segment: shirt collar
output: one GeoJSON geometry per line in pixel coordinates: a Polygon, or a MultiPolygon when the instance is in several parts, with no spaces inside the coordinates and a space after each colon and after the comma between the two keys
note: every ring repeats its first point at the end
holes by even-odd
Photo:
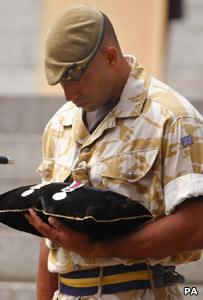
{"type": "Polygon", "coordinates": [[[66,110],[63,113],[62,125],[65,126],[70,126],[72,125],[76,115],[77,115],[78,111],[80,111],[80,108],[77,108],[73,103],[69,101],[70,102],[68,102],[63,106],[66,106],[66,110]]]}
{"type": "Polygon", "coordinates": [[[126,59],[131,66],[132,67],[127,81],[125,85],[119,101],[118,105],[114,108],[116,117],[122,118],[127,117],[134,117],[140,115],[144,103],[146,98],[149,86],[150,81],[150,77],[145,70],[143,66],[138,63],[136,58],[133,56],[127,55],[129,56],[125,56],[126,59]]]}
{"type": "MultiPolygon", "coordinates": [[[[147,94],[149,86],[150,80],[150,76],[145,70],[143,66],[139,64],[134,56],[126,55],[125,57],[128,62],[131,66],[131,71],[128,78],[121,95],[120,100],[116,106],[114,107],[110,113],[110,115],[119,118],[132,117],[139,116],[142,110],[147,94]]],[[[72,103],[66,103],[70,107],[64,115],[63,124],[65,126],[71,126],[73,123],[73,121],[78,114],[81,116],[82,114],[82,109],[78,108],[72,103]]]]}

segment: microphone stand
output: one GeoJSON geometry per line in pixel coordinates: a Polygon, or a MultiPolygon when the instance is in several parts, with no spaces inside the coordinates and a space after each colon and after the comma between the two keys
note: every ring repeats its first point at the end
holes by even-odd
{"type": "Polygon", "coordinates": [[[12,159],[8,156],[0,156],[0,164],[14,164],[14,160],[12,159]]]}

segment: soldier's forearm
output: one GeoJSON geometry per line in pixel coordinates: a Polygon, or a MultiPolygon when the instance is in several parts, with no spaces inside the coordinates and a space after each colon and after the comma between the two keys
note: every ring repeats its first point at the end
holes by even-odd
{"type": "Polygon", "coordinates": [[[51,273],[48,271],[47,266],[47,262],[49,249],[48,249],[43,240],[41,243],[40,250],[39,265],[38,269],[37,284],[37,300],[51,300],[53,297],[54,292],[57,290],[58,283],[57,274],[51,273]]]}
{"type": "Polygon", "coordinates": [[[96,257],[131,257],[143,259],[150,258],[161,258],[169,256],[172,256],[203,248],[203,235],[202,231],[203,225],[203,220],[202,216],[203,212],[203,201],[197,202],[198,201],[191,202],[189,201],[184,203],[177,209],[175,213],[145,225],[135,232],[120,238],[106,242],[107,241],[95,244],[92,255],[96,257]]]}

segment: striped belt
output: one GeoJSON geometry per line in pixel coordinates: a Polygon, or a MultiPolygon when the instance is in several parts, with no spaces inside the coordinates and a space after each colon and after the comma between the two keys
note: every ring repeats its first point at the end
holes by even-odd
{"type": "Polygon", "coordinates": [[[102,294],[110,294],[137,289],[146,289],[151,288],[150,279],[150,272],[147,267],[146,263],[141,263],[133,265],[123,265],[109,266],[102,268],[70,272],[66,274],[60,274],[59,279],[60,292],[67,295],[74,296],[86,296],[93,295],[97,294],[99,286],[102,290],[102,294]]]}

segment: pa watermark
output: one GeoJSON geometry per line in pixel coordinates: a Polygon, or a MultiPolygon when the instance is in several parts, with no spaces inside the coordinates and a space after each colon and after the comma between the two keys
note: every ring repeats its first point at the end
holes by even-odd
{"type": "Polygon", "coordinates": [[[183,290],[184,295],[187,296],[198,296],[199,295],[197,287],[184,287],[183,290]]]}

